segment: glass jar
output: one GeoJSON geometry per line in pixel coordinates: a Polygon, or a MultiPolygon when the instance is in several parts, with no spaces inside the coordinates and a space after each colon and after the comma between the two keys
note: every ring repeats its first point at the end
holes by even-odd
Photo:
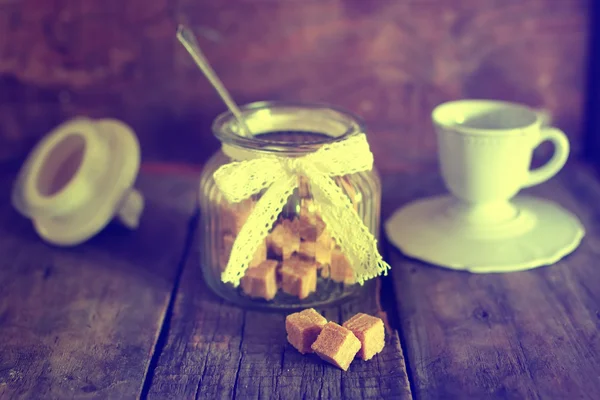
{"type": "MultiPolygon", "coordinates": [[[[255,308],[293,309],[322,306],[346,299],[355,294],[360,286],[354,282],[353,273],[339,248],[331,238],[319,215],[319,204],[314,203],[310,184],[304,176],[298,176],[298,186],[288,199],[268,236],[258,249],[238,287],[222,281],[221,276],[226,267],[234,240],[257,202],[268,188],[237,203],[229,203],[217,186],[213,175],[221,166],[237,161],[268,155],[293,159],[312,153],[324,145],[366,132],[362,122],[350,113],[326,105],[279,102],[257,102],[241,108],[244,119],[253,136],[244,138],[234,117],[229,111],[218,116],[212,127],[214,135],[223,143],[221,149],[212,156],[203,170],[200,183],[199,201],[201,212],[200,217],[201,265],[206,283],[218,295],[239,305],[255,308]]],[[[358,214],[370,232],[377,238],[379,233],[381,192],[380,177],[374,169],[337,177],[333,180],[349,198],[358,214]]]]}

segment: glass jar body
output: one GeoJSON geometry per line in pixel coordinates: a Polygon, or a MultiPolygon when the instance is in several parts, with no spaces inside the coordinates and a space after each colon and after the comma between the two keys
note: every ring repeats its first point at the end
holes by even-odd
{"type": "MultiPolygon", "coordinates": [[[[294,104],[258,103],[243,107],[246,122],[256,137],[237,140],[238,134],[233,116],[224,114],[218,118],[213,126],[214,133],[223,142],[223,147],[213,155],[204,168],[201,176],[199,192],[200,218],[200,262],[205,281],[212,290],[222,297],[244,307],[288,310],[327,305],[349,298],[357,292],[359,285],[354,282],[353,271],[320,217],[321,204],[315,201],[309,180],[305,176],[297,175],[297,187],[288,199],[269,233],[254,255],[240,285],[236,287],[221,280],[237,235],[259,200],[269,188],[263,190],[240,202],[230,204],[219,189],[214,178],[214,173],[223,166],[233,162],[274,155],[283,159],[301,157],[314,151],[324,144],[356,134],[363,133],[364,129],[354,116],[327,106],[294,104]]],[[[379,233],[381,192],[380,178],[374,169],[331,178],[348,198],[368,230],[377,238],[379,233]]]]}

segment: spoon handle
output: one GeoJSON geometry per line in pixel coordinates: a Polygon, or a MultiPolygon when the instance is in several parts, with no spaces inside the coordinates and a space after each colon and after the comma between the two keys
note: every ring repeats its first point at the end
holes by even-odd
{"type": "Polygon", "coordinates": [[[245,136],[252,136],[250,131],[244,120],[244,119],[240,110],[219,78],[202,52],[192,32],[188,28],[181,24],[177,28],[177,38],[186,49],[199,67],[216,90],[229,109],[234,115],[241,127],[245,136]]]}

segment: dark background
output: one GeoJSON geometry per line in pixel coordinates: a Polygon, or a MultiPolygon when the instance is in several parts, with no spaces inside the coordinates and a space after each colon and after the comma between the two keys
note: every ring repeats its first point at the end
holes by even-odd
{"type": "Polygon", "coordinates": [[[127,0],[0,0],[0,161],[21,159],[40,137],[63,120],[76,115],[120,118],[133,126],[141,140],[143,161],[153,161],[201,164],[218,146],[209,129],[211,121],[225,107],[175,38],[176,22],[185,22],[193,28],[206,55],[239,104],[261,100],[285,99],[327,102],[342,106],[364,117],[370,128],[372,147],[380,168],[386,171],[424,167],[435,162],[435,140],[429,118],[432,107],[446,100],[468,97],[493,98],[522,102],[537,107],[546,107],[553,112],[555,124],[567,131],[576,154],[594,146],[583,135],[592,122],[585,118],[590,16],[593,2],[582,0],[127,0]]]}

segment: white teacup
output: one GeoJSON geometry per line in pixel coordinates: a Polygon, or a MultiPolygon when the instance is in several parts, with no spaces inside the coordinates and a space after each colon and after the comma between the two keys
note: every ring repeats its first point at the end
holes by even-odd
{"type": "Polygon", "coordinates": [[[462,213],[465,219],[473,223],[498,223],[512,218],[517,212],[509,201],[523,188],[539,184],[551,178],[564,166],[569,154],[569,142],[565,134],[559,129],[545,125],[546,117],[543,113],[523,105],[507,102],[487,100],[459,100],[441,104],[432,111],[432,118],[437,132],[439,156],[442,176],[449,191],[461,201],[455,211],[462,213]],[[539,168],[530,171],[530,165],[534,149],[543,141],[551,141],[555,147],[554,155],[546,164],[539,168]]]}

